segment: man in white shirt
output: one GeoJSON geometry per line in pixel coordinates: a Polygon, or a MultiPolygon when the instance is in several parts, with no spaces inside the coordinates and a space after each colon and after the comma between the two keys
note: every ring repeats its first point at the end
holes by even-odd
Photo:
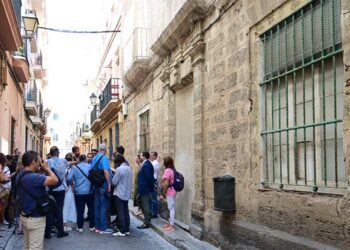
{"type": "Polygon", "coordinates": [[[152,218],[157,218],[158,216],[158,206],[157,193],[158,183],[157,179],[158,175],[158,172],[160,168],[159,163],[157,159],[158,158],[158,154],[156,151],[152,151],[151,153],[150,151],[150,159],[152,163],[154,170],[155,187],[152,193],[151,194],[151,210],[152,218]]]}

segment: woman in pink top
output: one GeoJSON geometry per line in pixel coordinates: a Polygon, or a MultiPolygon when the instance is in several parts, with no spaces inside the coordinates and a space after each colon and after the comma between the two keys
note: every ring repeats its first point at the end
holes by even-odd
{"type": "Polygon", "coordinates": [[[170,185],[174,182],[174,163],[172,158],[168,156],[164,158],[164,162],[165,170],[162,179],[162,194],[160,197],[161,200],[165,198],[166,196],[168,208],[170,212],[170,216],[169,223],[164,226],[165,231],[169,232],[174,230],[175,212],[175,202],[176,192],[174,188],[170,185]]]}

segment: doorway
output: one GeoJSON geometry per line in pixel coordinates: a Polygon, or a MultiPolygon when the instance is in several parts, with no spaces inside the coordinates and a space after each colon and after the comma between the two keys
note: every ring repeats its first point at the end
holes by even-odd
{"type": "Polygon", "coordinates": [[[195,193],[195,186],[194,182],[195,178],[194,171],[194,115],[193,84],[191,84],[175,93],[176,119],[175,156],[175,168],[184,175],[186,185],[181,193],[177,194],[176,201],[176,219],[186,224],[191,224],[191,208],[195,193]]]}

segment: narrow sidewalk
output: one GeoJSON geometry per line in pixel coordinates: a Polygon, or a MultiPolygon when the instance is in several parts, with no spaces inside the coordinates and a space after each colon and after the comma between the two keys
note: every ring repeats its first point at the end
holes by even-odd
{"type": "MultiPolygon", "coordinates": [[[[164,232],[163,225],[168,222],[161,218],[155,218],[157,219],[152,219],[151,224],[152,229],[160,235],[171,244],[180,249],[191,249],[189,250],[200,249],[216,250],[219,249],[212,245],[207,242],[199,240],[186,231],[179,227],[175,225],[175,230],[172,232],[164,232]]],[[[133,215],[142,220],[143,220],[142,215],[136,215],[137,208],[133,207],[133,203],[130,199],[129,204],[129,210],[133,215]]]]}

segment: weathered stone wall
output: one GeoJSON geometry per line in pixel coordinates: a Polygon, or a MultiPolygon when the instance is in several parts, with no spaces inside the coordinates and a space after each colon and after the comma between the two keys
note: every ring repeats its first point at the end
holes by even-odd
{"type": "Polygon", "coordinates": [[[137,128],[138,112],[148,105],[149,105],[150,133],[151,137],[150,142],[150,149],[156,151],[160,154],[160,163],[164,155],[164,144],[166,141],[163,137],[168,126],[165,125],[167,117],[165,117],[163,110],[168,104],[167,98],[169,89],[163,88],[163,82],[159,79],[160,75],[155,72],[154,77],[151,81],[145,82],[140,91],[138,91],[131,96],[126,102],[128,109],[128,113],[123,122],[121,128],[121,143],[126,149],[126,157],[131,163],[133,167],[137,167],[134,160],[139,149],[139,145],[137,145],[137,137],[138,133],[137,128]]]}
{"type": "MultiPolygon", "coordinates": [[[[271,1],[259,0],[249,1],[239,0],[214,1],[204,19],[192,22],[190,32],[184,33],[170,53],[163,55],[162,63],[151,72],[143,84],[127,99],[128,115],[122,126],[122,143],[127,149],[126,156],[132,164],[137,149],[137,112],[148,104],[150,108],[150,121],[151,149],[159,152],[161,158],[167,155],[175,156],[175,97],[178,90],[189,84],[193,84],[194,92],[194,142],[195,180],[187,180],[195,182],[195,197],[192,207],[192,215],[203,222],[205,239],[213,240],[224,248],[228,248],[242,237],[238,237],[233,221],[240,220],[262,225],[344,248],[350,247],[350,224],[349,220],[350,206],[348,195],[315,194],[310,192],[300,192],[265,189],[261,187],[261,152],[259,92],[259,71],[260,59],[258,45],[259,34],[273,26],[305,5],[310,0],[275,0],[271,1]],[[236,215],[213,211],[213,177],[228,174],[236,177],[236,215]]],[[[350,20],[350,2],[343,0],[343,13],[342,17],[343,33],[344,61],[349,66],[350,50],[349,24],[350,20]]],[[[344,148],[348,178],[350,177],[349,162],[350,147],[349,136],[350,121],[348,112],[344,112],[344,148]]],[[[345,95],[345,111],[350,107],[349,96],[345,95]]],[[[350,79],[350,71],[345,71],[345,79],[350,79]]]]}
{"type": "MultiPolygon", "coordinates": [[[[206,64],[209,69],[205,83],[205,90],[207,99],[205,103],[205,167],[208,174],[205,191],[207,208],[205,218],[207,232],[212,233],[219,242],[229,240],[229,234],[223,232],[233,228],[232,221],[239,219],[267,226],[296,235],[303,236],[334,245],[349,247],[349,224],[348,216],[350,203],[347,196],[330,195],[272,190],[260,190],[261,170],[260,132],[259,89],[259,68],[260,62],[258,40],[259,34],[273,26],[291,14],[310,1],[237,1],[234,5],[205,35],[205,41],[207,45],[206,56],[206,64]],[[213,187],[211,179],[214,175],[223,175],[230,174],[236,177],[236,199],[237,211],[235,216],[229,216],[213,211],[213,187]]],[[[347,133],[349,126],[347,121],[349,112],[344,112],[344,131],[345,157],[349,154],[347,133]]],[[[343,1],[343,31],[349,26],[348,1],[343,1]]],[[[349,43],[348,32],[343,32],[344,60],[346,65],[349,43]]],[[[349,99],[346,95],[345,100],[349,99]]]]}

